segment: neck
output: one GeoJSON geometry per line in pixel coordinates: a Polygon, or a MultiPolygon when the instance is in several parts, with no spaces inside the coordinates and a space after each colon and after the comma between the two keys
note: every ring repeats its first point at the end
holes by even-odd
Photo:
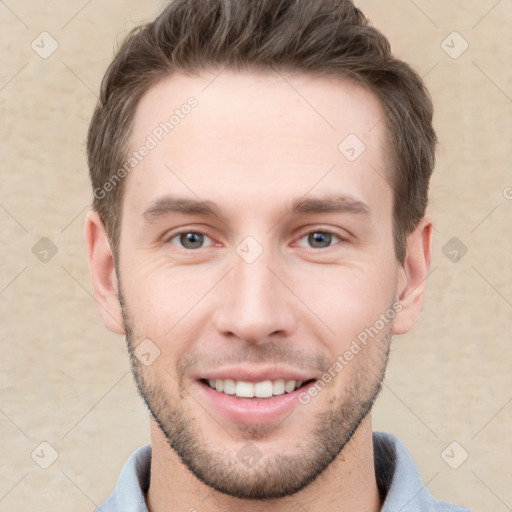
{"type": "Polygon", "coordinates": [[[152,445],[151,480],[146,502],[150,512],[169,512],[177,510],[218,512],[228,510],[235,512],[304,512],[351,512],[356,509],[360,512],[380,512],[382,502],[376,482],[374,466],[371,417],[369,414],[362,422],[350,441],[329,467],[311,484],[292,496],[270,501],[256,501],[239,499],[217,492],[200,481],[190,472],[171,448],[155,422],[151,420],[151,441],[152,445]]]}

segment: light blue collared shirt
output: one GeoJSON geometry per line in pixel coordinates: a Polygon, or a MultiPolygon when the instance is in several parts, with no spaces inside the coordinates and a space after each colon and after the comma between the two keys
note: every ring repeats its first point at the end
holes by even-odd
{"type": "MultiPolygon", "coordinates": [[[[418,470],[412,458],[400,440],[392,434],[381,432],[374,432],[373,436],[376,473],[379,487],[385,499],[381,512],[471,512],[470,510],[434,498],[423,483],[418,470]]],[[[149,488],[151,455],[151,446],[147,445],[135,451],[128,460],[123,468],[113,494],[94,512],[148,512],[145,501],[145,494],[149,488]]]]}

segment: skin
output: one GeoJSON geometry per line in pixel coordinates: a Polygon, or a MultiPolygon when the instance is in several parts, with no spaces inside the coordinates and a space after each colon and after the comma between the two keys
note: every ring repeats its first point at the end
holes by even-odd
{"type": "Polygon", "coordinates": [[[146,501],[151,512],[190,509],[217,511],[378,511],[382,504],[374,475],[370,408],[383,378],[392,334],[406,333],[414,324],[421,309],[431,251],[432,219],[424,217],[409,238],[405,263],[396,260],[392,234],[392,193],[381,106],[373,94],[352,82],[310,76],[248,73],[237,74],[226,70],[219,75],[204,73],[199,76],[172,75],[153,86],[138,105],[131,142],[137,149],[160,122],[193,95],[199,103],[126,178],[117,269],[102,221],[94,211],[86,219],[85,234],[90,270],[101,315],[108,329],[127,336],[136,380],[154,417],[151,421],[152,443],[151,482],[146,501]],[[257,370],[277,366],[301,370],[318,379],[366,328],[373,325],[397,300],[401,311],[306,405],[298,404],[287,417],[274,422],[249,425],[228,420],[204,398],[196,378],[213,369],[232,367],[257,370]],[[215,204],[216,214],[170,211],[157,201],[168,196],[215,204]],[[293,211],[295,200],[318,199],[324,203],[335,196],[360,206],[333,211],[293,211]],[[352,163],[338,151],[338,145],[351,132],[365,142],[366,150],[352,163]],[[149,366],[142,365],[132,351],[145,338],[159,348],[160,356],[149,366]],[[236,248],[249,235],[263,251],[251,264],[244,261],[236,248]],[[236,455],[250,441],[262,456],[250,469],[240,463],[236,455]],[[204,233],[204,247],[184,249],[179,233],[204,233]],[[333,235],[326,247],[311,247],[310,233],[327,232],[333,235]]]}

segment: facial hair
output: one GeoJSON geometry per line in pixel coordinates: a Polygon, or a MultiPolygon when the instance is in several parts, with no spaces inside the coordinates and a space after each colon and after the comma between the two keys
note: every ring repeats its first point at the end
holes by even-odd
{"type": "MultiPolygon", "coordinates": [[[[156,372],[150,366],[146,367],[139,361],[134,352],[136,342],[135,327],[120,293],[128,350],[134,377],[139,394],[171,447],[191,473],[203,483],[217,491],[239,499],[254,500],[272,500],[292,495],[305,488],[321,475],[340,454],[372,407],[381,389],[388,360],[392,326],[392,321],[371,342],[372,346],[367,346],[350,362],[360,366],[337,397],[332,399],[333,407],[312,418],[312,425],[302,438],[297,441],[295,452],[265,454],[257,463],[249,467],[242,464],[236,452],[224,450],[208,436],[208,431],[198,428],[194,419],[181,402],[190,395],[183,382],[185,362],[177,370],[177,377],[156,372]],[[168,389],[170,380],[177,386],[178,396],[172,396],[168,389]]],[[[271,434],[275,427],[254,425],[240,430],[241,436],[253,446],[271,434]]],[[[280,353],[282,345],[271,346],[270,342],[265,347],[266,352],[280,353]]],[[[293,421],[293,413],[284,421],[293,421]]],[[[289,360],[281,357],[280,362],[289,360]]]]}

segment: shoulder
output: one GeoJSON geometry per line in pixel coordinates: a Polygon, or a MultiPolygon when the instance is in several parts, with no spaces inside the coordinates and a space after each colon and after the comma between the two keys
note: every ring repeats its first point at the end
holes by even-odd
{"type": "Polygon", "coordinates": [[[394,435],[383,432],[375,432],[373,436],[375,469],[377,480],[384,502],[381,512],[393,512],[397,510],[402,510],[410,512],[472,512],[471,510],[434,498],[423,482],[420,474],[409,452],[400,440],[394,435]]]}
{"type": "Polygon", "coordinates": [[[96,512],[148,512],[145,502],[145,495],[149,486],[151,459],[151,445],[146,445],[136,450],[130,457],[125,464],[118,479],[115,490],[103,504],[94,511],[96,512]]]}

